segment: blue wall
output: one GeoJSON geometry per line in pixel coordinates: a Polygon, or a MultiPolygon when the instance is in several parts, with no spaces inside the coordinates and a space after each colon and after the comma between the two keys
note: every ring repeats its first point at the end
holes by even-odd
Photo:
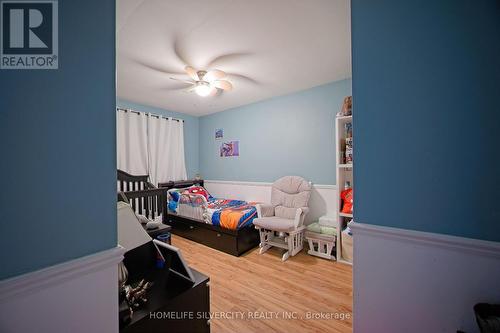
{"type": "Polygon", "coordinates": [[[500,91],[500,2],[495,0],[400,1],[394,0],[352,0],[353,93],[355,146],[355,219],[359,222],[490,240],[500,241],[500,210],[498,190],[500,185],[500,91]]]}
{"type": "Polygon", "coordinates": [[[185,156],[188,178],[193,178],[199,171],[199,118],[185,114],[170,111],[163,109],[127,101],[122,99],[118,99],[117,104],[119,107],[132,109],[137,111],[148,112],[163,115],[169,117],[179,118],[184,120],[184,134],[185,156]]]}
{"type": "Polygon", "coordinates": [[[116,178],[115,123],[115,0],[91,0],[77,2],[59,1],[59,70],[0,70],[0,151],[2,158],[0,169],[2,175],[0,201],[1,220],[0,225],[0,251],[2,259],[0,266],[0,279],[35,270],[116,246],[116,178]]]}
{"type": "Polygon", "coordinates": [[[331,83],[286,96],[279,97],[205,116],[200,118],[200,168],[202,176],[206,179],[219,180],[262,181],[272,182],[285,175],[299,175],[318,184],[335,184],[334,123],[335,114],[340,110],[344,96],[351,95],[351,80],[344,80],[331,83]],[[221,142],[229,140],[240,140],[240,157],[219,158],[219,149],[221,142]],[[215,141],[214,134],[216,128],[224,128],[224,140],[215,141]]]}

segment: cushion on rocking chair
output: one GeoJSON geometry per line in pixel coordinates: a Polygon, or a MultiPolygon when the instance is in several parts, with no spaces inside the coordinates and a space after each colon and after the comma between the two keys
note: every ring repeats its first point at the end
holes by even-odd
{"type": "Polygon", "coordinates": [[[277,217],[266,217],[264,218],[258,218],[254,219],[253,224],[261,228],[274,230],[277,231],[281,231],[285,232],[292,231],[295,229],[294,219],[289,219],[277,217]]]}

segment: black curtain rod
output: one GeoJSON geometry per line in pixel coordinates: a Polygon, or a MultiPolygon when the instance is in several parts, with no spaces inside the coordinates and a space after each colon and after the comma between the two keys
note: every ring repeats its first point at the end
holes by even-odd
{"type": "Polygon", "coordinates": [[[117,108],[117,111],[121,111],[130,112],[138,114],[140,114],[142,113],[151,115],[153,117],[168,119],[171,119],[178,122],[185,122],[183,121],[185,120],[171,117],[168,117],[161,115],[154,114],[146,112],[142,112],[130,109],[121,108],[117,108]]]}

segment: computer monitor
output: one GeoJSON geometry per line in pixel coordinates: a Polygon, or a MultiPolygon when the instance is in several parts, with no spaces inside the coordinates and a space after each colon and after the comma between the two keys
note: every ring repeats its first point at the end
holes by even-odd
{"type": "Polygon", "coordinates": [[[166,262],[170,262],[170,271],[179,276],[195,284],[195,279],[189,267],[184,260],[181,253],[179,248],[175,247],[164,242],[159,241],[155,239],[153,241],[158,250],[162,257],[166,262]]]}

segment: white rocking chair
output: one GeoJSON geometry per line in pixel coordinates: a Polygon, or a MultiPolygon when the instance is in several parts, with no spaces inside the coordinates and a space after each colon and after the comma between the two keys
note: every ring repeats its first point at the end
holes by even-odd
{"type": "Polygon", "coordinates": [[[260,255],[273,246],[282,248],[287,250],[282,257],[282,261],[287,260],[290,256],[294,256],[302,250],[303,246],[305,226],[303,224],[305,216],[310,209],[307,207],[310,196],[312,185],[303,178],[295,176],[286,176],[278,180],[272,185],[271,204],[260,204],[256,205],[258,218],[253,221],[253,223],[260,233],[260,255]]]}

